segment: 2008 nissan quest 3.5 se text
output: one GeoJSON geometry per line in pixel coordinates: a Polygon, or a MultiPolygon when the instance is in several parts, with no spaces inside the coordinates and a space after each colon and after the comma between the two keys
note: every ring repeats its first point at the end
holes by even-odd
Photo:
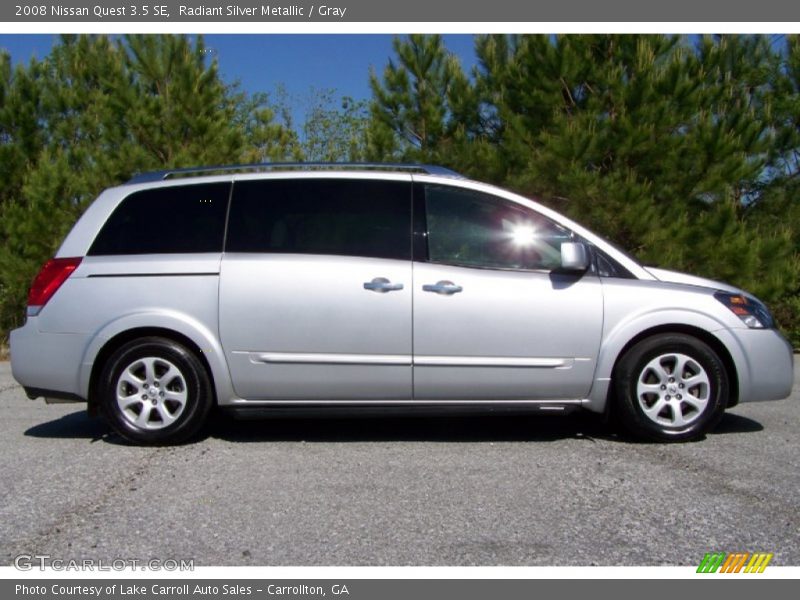
{"type": "Polygon", "coordinates": [[[125,439],[144,444],[176,443],[196,434],[214,405],[240,412],[257,409],[263,413],[301,407],[330,411],[372,408],[586,410],[601,413],[611,408],[628,430],[645,439],[669,441],[696,439],[716,425],[726,409],[740,402],[785,398],[794,382],[792,352],[763,303],[748,293],[722,283],[642,265],[587,229],[536,202],[437,167],[410,165],[251,165],[174,170],[137,176],[127,184],[104,191],[77,222],[52,260],[44,265],[30,289],[26,324],[11,333],[11,369],[29,396],[89,402],[125,439]]]}

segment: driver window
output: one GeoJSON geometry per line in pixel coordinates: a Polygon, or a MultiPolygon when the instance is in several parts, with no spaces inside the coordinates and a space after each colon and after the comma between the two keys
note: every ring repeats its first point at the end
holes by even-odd
{"type": "Polygon", "coordinates": [[[561,266],[561,243],[571,240],[571,232],[534,211],[497,197],[475,191],[446,186],[428,185],[426,189],[426,213],[428,233],[429,262],[488,268],[530,270],[552,270],[561,266]]]}

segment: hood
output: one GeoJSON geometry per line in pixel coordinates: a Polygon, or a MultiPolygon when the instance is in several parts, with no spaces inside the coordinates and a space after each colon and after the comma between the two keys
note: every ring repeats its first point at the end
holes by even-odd
{"type": "Polygon", "coordinates": [[[744,293],[742,289],[724,283],[680,272],[653,267],[643,267],[660,281],[689,285],[717,290],[721,290],[733,293],[744,293]]]}

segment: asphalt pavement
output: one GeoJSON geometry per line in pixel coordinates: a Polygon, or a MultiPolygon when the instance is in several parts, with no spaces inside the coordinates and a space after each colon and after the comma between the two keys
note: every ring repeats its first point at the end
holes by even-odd
{"type": "Polygon", "coordinates": [[[794,394],[788,400],[740,405],[727,413],[717,431],[697,443],[648,445],[623,438],[599,419],[589,416],[237,420],[216,416],[201,440],[178,447],[152,449],[128,445],[78,404],[51,405],[29,400],[11,378],[9,364],[0,362],[0,564],[8,565],[19,554],[44,554],[63,559],[193,559],[197,565],[697,565],[707,551],[773,551],[772,565],[800,565],[800,388],[796,361],[794,394]]]}

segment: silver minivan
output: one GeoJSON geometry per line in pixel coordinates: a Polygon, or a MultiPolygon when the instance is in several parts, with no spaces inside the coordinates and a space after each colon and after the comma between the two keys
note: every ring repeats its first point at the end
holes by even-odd
{"type": "Polygon", "coordinates": [[[631,433],[649,440],[678,441],[699,438],[716,425],[726,409],[744,401],[781,399],[790,394],[793,380],[793,353],[764,304],[747,292],[719,282],[645,266],[575,222],[525,197],[465,178],[440,167],[412,165],[267,165],[181,169],[140,175],[124,185],[104,191],[77,222],[54,257],[43,266],[29,293],[26,324],[11,333],[12,373],[31,398],[84,401],[92,412],[101,412],[119,435],[140,444],[177,443],[197,433],[214,406],[240,413],[270,414],[300,407],[330,412],[385,408],[520,410],[563,412],[579,408],[598,413],[611,411],[631,433]]]}

